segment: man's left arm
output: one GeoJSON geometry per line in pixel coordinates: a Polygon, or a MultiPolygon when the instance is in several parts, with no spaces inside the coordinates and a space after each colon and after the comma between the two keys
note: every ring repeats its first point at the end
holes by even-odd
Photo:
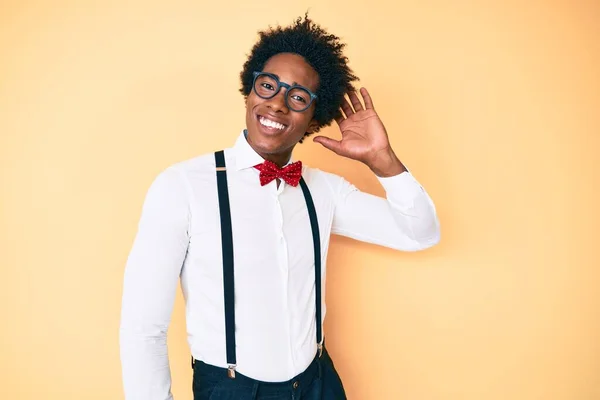
{"type": "Polygon", "coordinates": [[[340,128],[342,138],[338,141],[321,135],[313,140],[339,155],[365,163],[375,173],[386,192],[386,199],[361,192],[352,185],[343,179],[335,186],[336,208],[333,222],[332,233],[338,234],[400,250],[413,251],[431,247],[439,242],[440,234],[439,223],[433,202],[428,194],[401,162],[391,147],[385,127],[374,109],[372,100],[366,89],[362,88],[360,92],[365,103],[364,108],[356,92],[349,93],[350,103],[344,99],[340,115],[336,120],[340,128]]]}
{"type": "Polygon", "coordinates": [[[356,187],[342,178],[336,178],[337,184],[335,188],[335,210],[332,227],[332,233],[399,250],[408,251],[416,251],[428,248],[438,243],[440,239],[440,229],[435,207],[433,202],[428,194],[413,176],[408,171],[394,176],[378,178],[386,192],[386,198],[380,197],[359,191],[356,187]]]}

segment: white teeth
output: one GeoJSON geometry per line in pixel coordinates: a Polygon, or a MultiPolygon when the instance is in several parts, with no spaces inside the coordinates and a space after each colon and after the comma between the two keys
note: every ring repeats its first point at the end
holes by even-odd
{"type": "Polygon", "coordinates": [[[286,126],[282,124],[274,121],[272,121],[266,118],[261,116],[259,119],[259,121],[262,125],[278,129],[284,129],[285,127],[286,126]]]}

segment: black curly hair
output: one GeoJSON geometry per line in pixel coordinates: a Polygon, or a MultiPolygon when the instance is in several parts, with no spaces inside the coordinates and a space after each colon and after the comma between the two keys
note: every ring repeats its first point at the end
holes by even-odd
{"type": "MultiPolygon", "coordinates": [[[[292,25],[285,27],[280,26],[263,31],[259,31],[260,40],[254,45],[240,75],[242,87],[240,91],[246,99],[252,89],[254,71],[261,71],[268,60],[273,56],[280,53],[294,53],[303,57],[310,66],[319,74],[319,86],[316,93],[318,97],[316,101],[314,118],[318,124],[316,131],[325,126],[330,125],[333,120],[340,115],[339,109],[342,103],[345,93],[354,90],[352,82],[358,79],[348,65],[348,59],[341,53],[346,45],[340,41],[340,38],[327,32],[309,18],[308,13],[303,17],[297,18],[292,25]]],[[[310,134],[306,132],[305,137],[310,134]]]]}

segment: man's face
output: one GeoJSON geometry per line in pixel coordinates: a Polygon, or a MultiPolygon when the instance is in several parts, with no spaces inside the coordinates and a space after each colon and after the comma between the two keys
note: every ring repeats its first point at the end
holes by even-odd
{"type": "MultiPolygon", "coordinates": [[[[302,138],[306,132],[312,132],[318,125],[313,119],[316,101],[313,102],[307,110],[300,112],[291,111],[286,105],[285,98],[287,89],[283,88],[272,98],[266,100],[260,97],[252,90],[246,99],[246,122],[248,134],[247,139],[254,149],[262,156],[290,153],[293,148],[302,138]],[[274,124],[264,120],[266,119],[279,124],[274,124]]],[[[319,82],[318,74],[301,56],[289,53],[280,53],[270,58],[265,65],[262,72],[267,72],[277,75],[280,81],[291,85],[296,84],[303,86],[316,94],[319,82]]]]}

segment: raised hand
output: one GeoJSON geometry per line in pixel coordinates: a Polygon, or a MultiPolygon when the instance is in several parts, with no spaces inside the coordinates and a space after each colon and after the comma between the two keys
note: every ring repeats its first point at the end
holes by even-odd
{"type": "Polygon", "coordinates": [[[364,108],[356,92],[352,92],[348,94],[351,104],[344,98],[341,109],[343,113],[336,121],[341,131],[342,140],[336,140],[323,136],[317,136],[313,140],[339,155],[363,162],[367,165],[379,176],[393,176],[406,170],[391,148],[386,130],[381,120],[375,111],[372,100],[366,88],[361,88],[360,93],[364,101],[364,108]]]}

